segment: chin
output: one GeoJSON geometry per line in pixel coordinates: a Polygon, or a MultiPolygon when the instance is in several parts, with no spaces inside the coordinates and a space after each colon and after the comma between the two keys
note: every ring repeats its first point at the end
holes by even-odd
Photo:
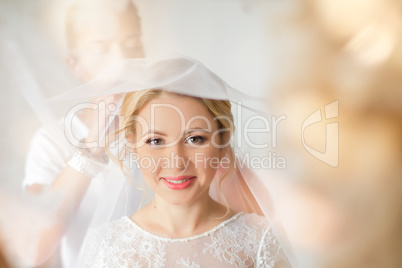
{"type": "Polygon", "coordinates": [[[178,206],[182,205],[186,205],[194,203],[194,199],[190,197],[186,198],[182,196],[176,196],[174,197],[170,196],[167,198],[163,198],[165,202],[172,205],[176,205],[178,206]]]}

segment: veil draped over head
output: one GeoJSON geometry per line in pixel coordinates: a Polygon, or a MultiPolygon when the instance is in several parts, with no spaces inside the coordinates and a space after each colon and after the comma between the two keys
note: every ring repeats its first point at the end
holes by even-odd
{"type": "MultiPolygon", "coordinates": [[[[112,65],[89,82],[63,94],[52,98],[51,102],[68,102],[75,100],[75,106],[67,108],[64,123],[64,133],[69,143],[77,147],[87,147],[106,146],[110,157],[121,160],[123,164],[123,170],[117,165],[116,161],[110,161],[104,165],[104,170],[102,178],[96,178],[104,181],[99,197],[96,201],[96,208],[93,214],[90,226],[95,227],[126,215],[131,215],[152,200],[153,194],[145,182],[135,159],[126,154],[128,142],[124,132],[114,135],[119,128],[120,110],[124,94],[130,92],[149,89],[156,89],[195,97],[230,101],[234,118],[234,131],[231,143],[235,161],[233,170],[220,182],[220,178],[215,178],[210,188],[211,197],[234,210],[260,214],[268,218],[274,227],[280,228],[276,222],[268,191],[264,183],[264,178],[258,177],[256,172],[260,167],[249,168],[249,159],[264,155],[266,147],[260,145],[267,141],[262,131],[243,131],[252,126],[254,130],[264,128],[264,102],[260,99],[249,96],[233,88],[202,64],[190,58],[178,56],[164,58],[127,59],[116,63],[112,65]],[[99,138],[97,142],[90,142],[86,144],[74,136],[74,128],[72,123],[76,115],[83,109],[92,109],[105,112],[99,112],[99,120],[106,122],[105,127],[99,127],[99,138]]],[[[221,166],[217,172],[216,177],[220,177],[225,171],[221,166]]],[[[278,236],[283,238],[283,233],[278,236]]]]}

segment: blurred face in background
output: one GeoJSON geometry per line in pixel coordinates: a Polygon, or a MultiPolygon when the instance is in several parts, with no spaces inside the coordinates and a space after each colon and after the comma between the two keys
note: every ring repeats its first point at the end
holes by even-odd
{"type": "Polygon", "coordinates": [[[111,4],[105,5],[102,1],[94,4],[91,9],[87,7],[75,10],[71,10],[70,17],[67,22],[67,39],[69,50],[69,54],[67,58],[67,62],[76,77],[85,82],[91,79],[113,62],[119,60],[127,58],[139,58],[144,57],[144,53],[141,38],[140,21],[135,7],[128,2],[125,6],[116,7],[111,4]]]}

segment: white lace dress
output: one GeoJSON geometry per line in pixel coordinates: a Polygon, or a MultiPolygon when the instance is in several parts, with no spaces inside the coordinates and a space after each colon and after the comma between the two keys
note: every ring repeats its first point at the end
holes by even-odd
{"type": "Polygon", "coordinates": [[[255,214],[248,214],[240,212],[207,232],[192,237],[175,239],[162,237],[148,232],[140,227],[128,217],[124,217],[118,220],[89,231],[81,250],[78,267],[189,267],[193,268],[206,267],[289,267],[281,246],[266,219],[255,214]]]}

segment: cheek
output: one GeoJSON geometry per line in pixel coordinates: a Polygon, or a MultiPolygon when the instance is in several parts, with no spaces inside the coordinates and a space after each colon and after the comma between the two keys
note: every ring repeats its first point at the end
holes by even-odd
{"type": "Polygon", "coordinates": [[[149,150],[140,148],[136,150],[137,157],[137,161],[140,169],[142,173],[145,177],[150,178],[154,177],[158,172],[159,168],[157,165],[159,156],[157,152],[152,152],[149,150]]]}
{"type": "Polygon", "coordinates": [[[206,148],[202,150],[196,150],[198,151],[193,154],[193,163],[198,173],[202,173],[206,175],[208,177],[213,177],[217,170],[218,170],[220,161],[220,151],[217,149],[213,147],[214,148],[206,148]]]}
{"type": "Polygon", "coordinates": [[[101,54],[95,53],[89,53],[89,54],[85,56],[82,60],[82,64],[85,69],[93,74],[97,74],[108,66],[108,62],[105,60],[105,56],[101,54]]]}
{"type": "Polygon", "coordinates": [[[81,58],[78,64],[78,71],[80,79],[85,80],[83,81],[88,81],[93,78],[104,69],[103,63],[100,59],[87,56],[88,57],[81,58]]]}
{"type": "Polygon", "coordinates": [[[220,150],[217,148],[211,145],[210,146],[204,149],[203,149],[201,153],[207,157],[208,158],[215,158],[219,159],[220,155],[220,150]]]}
{"type": "Polygon", "coordinates": [[[142,161],[145,161],[145,159],[149,159],[150,161],[159,162],[163,159],[167,157],[169,154],[170,153],[165,150],[161,150],[146,148],[138,148],[137,151],[137,153],[140,159],[142,159],[142,161]]]}

